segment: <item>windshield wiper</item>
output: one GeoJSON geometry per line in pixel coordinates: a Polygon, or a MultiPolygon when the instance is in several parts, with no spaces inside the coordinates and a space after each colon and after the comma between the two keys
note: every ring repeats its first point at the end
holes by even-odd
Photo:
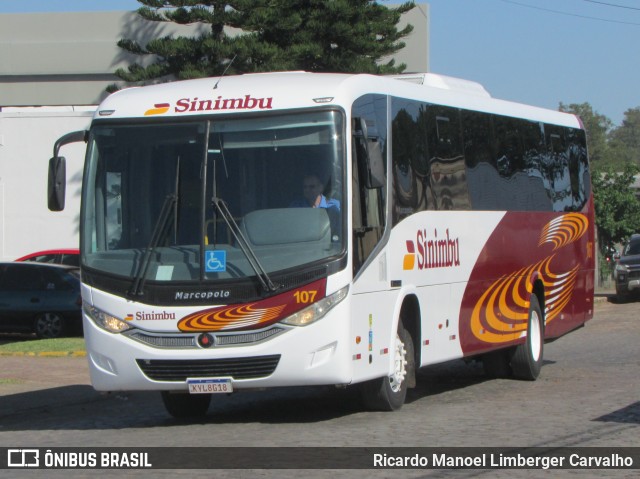
{"type": "Polygon", "coordinates": [[[145,254],[141,262],[139,262],[135,277],[131,288],[128,292],[128,296],[142,296],[144,283],[145,282],[152,255],[169,230],[172,218],[172,211],[177,203],[177,195],[172,193],[167,195],[163,204],[161,212],[156,223],[149,243],[146,249],[145,254]]]}
{"type": "Polygon", "coordinates": [[[267,272],[261,264],[253,250],[229,210],[225,202],[221,199],[217,197],[212,197],[212,203],[216,210],[222,217],[243,252],[265,291],[269,292],[273,292],[279,289],[279,286],[275,285],[270,278],[267,272]]]}

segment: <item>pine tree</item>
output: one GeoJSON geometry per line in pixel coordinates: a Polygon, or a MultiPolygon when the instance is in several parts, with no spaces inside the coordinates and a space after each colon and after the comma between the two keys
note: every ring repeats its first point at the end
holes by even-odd
{"type": "Polygon", "coordinates": [[[323,72],[398,73],[405,69],[405,64],[397,65],[392,61],[382,64],[378,63],[381,58],[391,55],[405,46],[401,40],[413,30],[411,25],[399,31],[396,26],[402,14],[415,6],[412,1],[391,9],[371,0],[138,0],[143,6],[136,12],[145,20],[157,22],[173,22],[179,24],[202,24],[208,27],[206,32],[196,37],[178,37],[166,36],[151,40],[145,46],[131,39],[121,39],[117,45],[130,53],[154,59],[145,64],[135,63],[124,69],[118,69],[115,75],[127,82],[138,83],[218,76],[228,69],[227,74],[287,70],[300,70],[323,72]],[[225,33],[225,27],[240,29],[242,33],[232,36],[225,33]]]}

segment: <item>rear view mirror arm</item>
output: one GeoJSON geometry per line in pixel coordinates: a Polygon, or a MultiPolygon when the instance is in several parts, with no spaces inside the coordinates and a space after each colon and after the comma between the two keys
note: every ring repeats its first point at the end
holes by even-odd
{"type": "Polygon", "coordinates": [[[53,157],[58,157],[60,148],[65,145],[76,142],[82,141],[86,143],[88,139],[88,130],[81,130],[79,131],[75,131],[64,135],[57,140],[54,145],[53,150],[53,157]]]}

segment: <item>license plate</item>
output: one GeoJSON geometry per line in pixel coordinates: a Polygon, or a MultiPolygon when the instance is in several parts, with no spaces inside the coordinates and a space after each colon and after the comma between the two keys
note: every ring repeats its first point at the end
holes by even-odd
{"type": "Polygon", "coordinates": [[[213,394],[220,393],[224,394],[233,392],[233,387],[230,379],[187,379],[187,382],[190,394],[213,394]]]}

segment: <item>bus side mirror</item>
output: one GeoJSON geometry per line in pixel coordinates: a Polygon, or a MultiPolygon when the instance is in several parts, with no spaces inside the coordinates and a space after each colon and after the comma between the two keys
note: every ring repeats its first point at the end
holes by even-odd
{"type": "Polygon", "coordinates": [[[62,211],[65,206],[66,178],[66,161],[64,157],[54,156],[49,160],[48,179],[48,208],[52,211],[62,211]]]}
{"type": "Polygon", "coordinates": [[[49,160],[48,179],[48,190],[47,197],[49,210],[54,211],[62,211],[65,206],[66,176],[66,161],[64,157],[59,156],[59,151],[62,146],[72,143],[82,141],[87,142],[88,135],[88,131],[81,130],[65,134],[56,141],[53,148],[53,157],[49,160]]]}

